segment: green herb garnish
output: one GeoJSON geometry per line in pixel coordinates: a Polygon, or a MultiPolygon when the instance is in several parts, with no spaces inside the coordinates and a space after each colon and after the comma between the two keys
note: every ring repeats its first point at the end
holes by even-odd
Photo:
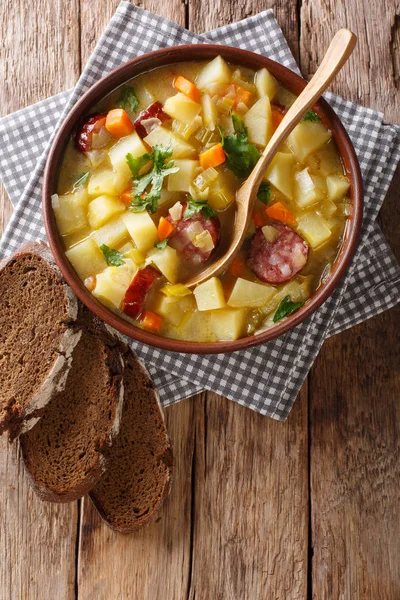
{"type": "Polygon", "coordinates": [[[257,197],[260,201],[266,205],[270,202],[271,198],[271,194],[270,183],[268,182],[262,182],[258,190],[257,197]]]}
{"type": "Polygon", "coordinates": [[[134,212],[142,212],[147,209],[149,213],[155,213],[158,208],[158,200],[160,199],[163,182],[165,177],[176,172],[180,169],[174,166],[174,160],[165,161],[172,156],[172,149],[155,145],[150,153],[148,153],[138,158],[134,158],[131,153],[126,155],[126,160],[131,170],[133,182],[132,201],[129,208],[134,212]],[[143,166],[151,161],[153,164],[151,170],[139,177],[139,173],[143,166]]]}
{"type": "Polygon", "coordinates": [[[116,267],[120,266],[124,264],[124,255],[118,251],[114,249],[112,249],[103,243],[100,247],[107,265],[112,266],[116,266],[116,267]]]}
{"type": "Polygon", "coordinates": [[[223,128],[219,128],[222,140],[222,146],[227,157],[226,164],[231,171],[239,178],[244,178],[249,175],[260,157],[260,153],[254,145],[249,142],[247,129],[243,121],[237,116],[233,114],[232,121],[234,129],[234,133],[226,136],[223,128]]]}
{"type": "Polygon", "coordinates": [[[85,184],[90,174],[90,172],[85,172],[87,173],[82,174],[78,180],[73,184],[73,188],[76,188],[81,186],[85,184]]]}
{"type": "Polygon", "coordinates": [[[116,104],[119,107],[132,112],[136,112],[139,106],[139,100],[133,88],[128,86],[125,86],[121,89],[119,97],[116,104]]]}
{"type": "Polygon", "coordinates": [[[198,201],[189,196],[187,200],[187,205],[182,218],[187,219],[202,211],[204,216],[206,219],[211,218],[216,216],[216,211],[210,206],[206,200],[200,200],[198,201]]]}
{"type": "Polygon", "coordinates": [[[275,313],[273,318],[273,322],[276,323],[295,312],[302,306],[303,306],[304,302],[300,302],[294,303],[291,300],[289,294],[283,298],[278,307],[275,313]]]}
{"type": "Polygon", "coordinates": [[[167,245],[168,241],[169,240],[165,239],[164,240],[154,243],[154,247],[161,250],[165,248],[167,245]]]}
{"type": "Polygon", "coordinates": [[[301,120],[302,121],[314,121],[312,122],[320,121],[320,118],[314,111],[308,110],[301,120]]]}

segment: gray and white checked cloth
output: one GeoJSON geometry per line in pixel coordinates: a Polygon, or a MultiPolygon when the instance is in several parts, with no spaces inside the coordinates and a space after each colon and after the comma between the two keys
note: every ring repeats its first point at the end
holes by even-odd
{"type": "MultiPolygon", "coordinates": [[[[260,413],[281,421],[286,419],[301,386],[326,337],[340,332],[395,305],[400,298],[400,269],[375,221],[400,158],[400,128],[384,122],[382,114],[359,106],[328,93],[325,97],[343,121],[355,147],[362,170],[365,192],[365,205],[363,229],[359,247],[349,271],[335,292],[310,318],[277,340],[252,349],[231,354],[205,355],[171,353],[131,341],[131,345],[147,366],[159,391],[164,407],[205,389],[212,390],[260,413]]],[[[24,242],[45,237],[41,214],[41,188],[44,164],[54,133],[78,98],[98,80],[120,64],[139,55],[163,47],[185,44],[217,43],[235,46],[265,55],[297,72],[298,68],[271,10],[266,11],[240,22],[220,28],[203,35],[196,35],[173,23],[123,1],[105,30],[75,88],[3,118],[0,122],[0,173],[15,209],[13,216],[0,244],[0,257],[9,255],[24,242]]]]}

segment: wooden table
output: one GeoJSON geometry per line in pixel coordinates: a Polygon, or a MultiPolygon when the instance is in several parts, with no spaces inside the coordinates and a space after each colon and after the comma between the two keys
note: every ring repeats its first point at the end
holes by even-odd
{"type": "MultiPolygon", "coordinates": [[[[312,598],[319,600],[400,600],[400,520],[399,515],[400,437],[399,310],[394,309],[326,342],[285,424],[277,423],[214,394],[203,394],[167,409],[166,415],[177,458],[173,491],[156,522],[136,535],[126,537],[114,534],[103,525],[87,499],[77,503],[57,506],[40,502],[31,491],[21,468],[17,445],[10,447],[4,438],[0,443],[0,600],[132,600],[286,600],[312,598]]],[[[199,32],[238,20],[271,6],[306,77],[313,73],[336,29],[346,25],[358,35],[359,43],[348,65],[333,84],[333,90],[351,99],[384,112],[389,121],[400,123],[400,0],[375,1],[363,0],[170,0],[163,2],[148,0],[137,4],[199,32]]],[[[34,4],[21,0],[2,0],[0,15],[0,110],[3,115],[73,86],[119,0],[36,0],[34,4]]],[[[379,219],[394,251],[400,256],[398,197],[400,175],[398,171],[379,219]]],[[[0,226],[5,226],[13,210],[3,190],[1,197],[0,226]]]]}

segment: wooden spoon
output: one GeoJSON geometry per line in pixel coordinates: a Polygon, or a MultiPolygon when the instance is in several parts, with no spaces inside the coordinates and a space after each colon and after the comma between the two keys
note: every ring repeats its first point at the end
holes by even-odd
{"type": "Polygon", "coordinates": [[[199,284],[212,276],[216,276],[226,269],[232,261],[242,245],[249,225],[257,192],[267,167],[278,150],[280,145],[327,88],[332,80],[345,63],[351,54],[356,44],[357,38],[350,30],[341,29],[335,35],[319,67],[311,80],[289,109],[274,133],[253,170],[247,179],[237,192],[236,197],[237,210],[233,230],[232,242],[224,255],[197,276],[189,280],[185,285],[191,287],[199,284]]]}

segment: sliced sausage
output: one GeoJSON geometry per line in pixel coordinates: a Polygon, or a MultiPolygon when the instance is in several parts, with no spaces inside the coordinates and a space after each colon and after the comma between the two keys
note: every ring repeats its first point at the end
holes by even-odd
{"type": "Polygon", "coordinates": [[[171,119],[171,117],[164,112],[162,104],[159,102],[155,102],[146,109],[141,112],[134,122],[134,126],[139,136],[142,138],[146,137],[149,133],[145,127],[142,123],[142,121],[147,121],[151,119],[158,119],[161,123],[171,119]]]}
{"type": "Polygon", "coordinates": [[[184,214],[186,207],[186,203],[183,203],[182,210],[182,216],[178,221],[174,221],[170,214],[165,218],[175,226],[175,229],[168,239],[169,244],[176,249],[180,253],[183,258],[193,264],[201,264],[207,261],[218,245],[220,238],[220,222],[217,217],[205,218],[202,211],[188,218],[184,219],[184,214]],[[201,230],[210,232],[213,244],[213,248],[208,250],[202,249],[193,244],[190,238],[197,234],[201,230]]]}
{"type": "Polygon", "coordinates": [[[280,234],[275,241],[271,242],[267,241],[262,230],[258,230],[252,238],[248,263],[249,267],[261,281],[274,284],[288,281],[294,277],[306,264],[308,256],[308,246],[301,236],[288,226],[275,222],[271,224],[280,234]]]}
{"type": "Polygon", "coordinates": [[[143,269],[139,270],[133,279],[125,294],[122,306],[123,311],[129,316],[133,318],[138,318],[143,311],[147,297],[157,278],[160,277],[160,273],[152,266],[147,266],[143,269]]]}
{"type": "Polygon", "coordinates": [[[97,114],[91,116],[84,120],[79,129],[75,137],[75,145],[78,150],[85,154],[92,149],[92,137],[93,133],[97,133],[105,126],[107,114],[97,114]]]}

